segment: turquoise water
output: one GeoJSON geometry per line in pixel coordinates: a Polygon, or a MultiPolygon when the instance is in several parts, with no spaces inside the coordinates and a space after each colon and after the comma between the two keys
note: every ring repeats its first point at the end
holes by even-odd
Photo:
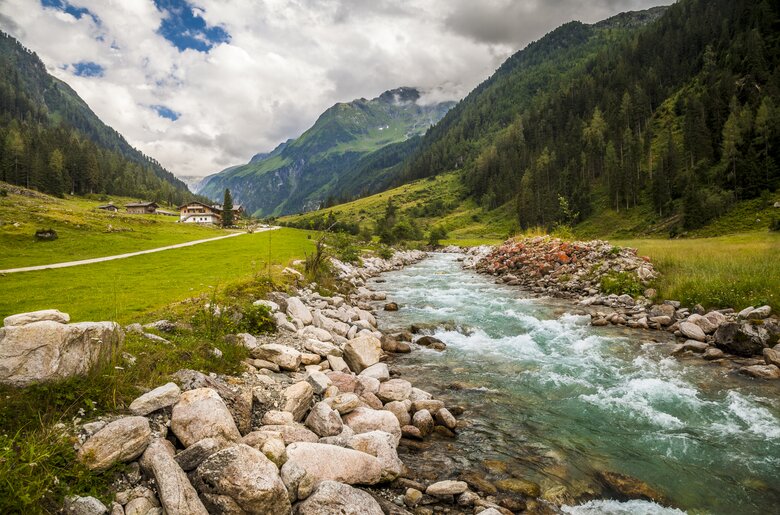
{"type": "Polygon", "coordinates": [[[544,490],[563,484],[568,490],[569,513],[681,513],[780,513],[780,409],[778,384],[739,377],[730,369],[696,359],[682,360],[669,356],[671,344],[665,334],[588,326],[588,317],[576,314],[576,306],[559,301],[528,299],[519,289],[494,284],[490,278],[461,269],[455,255],[435,254],[423,262],[383,276],[385,283],[374,285],[402,306],[398,312],[380,312],[380,325],[385,331],[421,322],[437,324],[434,334],[447,343],[448,349],[441,353],[423,348],[395,358],[391,364],[417,385],[466,408],[464,427],[456,440],[448,440],[418,453],[416,465],[433,469],[429,474],[442,476],[481,467],[484,459],[499,459],[508,465],[510,474],[538,482],[544,490]],[[616,472],[637,478],[663,494],[666,508],[646,501],[617,502],[600,500],[617,497],[596,480],[598,471],[616,472]]]}

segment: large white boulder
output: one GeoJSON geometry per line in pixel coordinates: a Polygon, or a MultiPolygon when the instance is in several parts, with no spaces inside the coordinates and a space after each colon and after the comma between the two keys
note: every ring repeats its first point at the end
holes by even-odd
{"type": "Polygon", "coordinates": [[[320,437],[324,437],[335,436],[341,433],[343,427],[343,423],[339,412],[331,407],[327,402],[318,402],[311,410],[305,421],[305,425],[320,437]]]}
{"type": "Polygon", "coordinates": [[[372,431],[367,433],[356,434],[348,440],[348,447],[374,456],[381,461],[383,472],[383,481],[390,481],[398,477],[403,471],[404,464],[399,458],[396,449],[397,441],[394,436],[383,431],[372,431]]]}
{"type": "Polygon", "coordinates": [[[174,406],[171,419],[171,429],[184,446],[187,447],[205,438],[222,438],[228,441],[237,441],[241,436],[233,418],[225,403],[215,390],[208,388],[198,388],[181,394],[179,402],[174,406]]]}
{"type": "Polygon", "coordinates": [[[108,362],[120,349],[124,340],[124,333],[120,326],[114,322],[85,322],[73,324],[67,324],[51,320],[35,321],[21,325],[18,319],[8,324],[8,316],[6,326],[0,329],[0,382],[16,386],[25,386],[32,383],[58,380],[77,375],[85,375],[96,366],[108,362]]]}

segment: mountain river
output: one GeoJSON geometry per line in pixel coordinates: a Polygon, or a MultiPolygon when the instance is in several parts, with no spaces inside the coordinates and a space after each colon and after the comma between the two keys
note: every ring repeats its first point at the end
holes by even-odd
{"type": "Polygon", "coordinates": [[[402,306],[398,312],[380,312],[378,319],[383,331],[407,329],[413,323],[431,324],[433,334],[449,345],[445,353],[422,348],[394,357],[390,364],[406,378],[452,405],[464,406],[463,426],[455,440],[436,436],[426,448],[403,451],[403,459],[430,479],[451,479],[466,471],[477,471],[492,482],[514,476],[539,483],[542,492],[556,492],[566,500],[565,513],[659,514],[700,513],[727,514],[780,513],[780,408],[778,383],[746,379],[723,367],[694,358],[670,357],[672,342],[666,333],[590,326],[574,303],[549,299],[533,299],[517,288],[494,284],[490,277],[462,269],[456,255],[435,254],[422,262],[374,279],[374,287],[402,306]],[[661,502],[622,499],[601,480],[600,471],[619,473],[639,479],[664,496],[661,502]]]}

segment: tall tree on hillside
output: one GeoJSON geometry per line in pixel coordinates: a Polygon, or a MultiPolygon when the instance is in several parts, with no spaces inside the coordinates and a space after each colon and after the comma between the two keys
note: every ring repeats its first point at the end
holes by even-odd
{"type": "Polygon", "coordinates": [[[223,227],[228,227],[232,226],[234,222],[233,215],[233,206],[232,197],[229,189],[225,189],[223,204],[222,209],[222,223],[223,227]]]}

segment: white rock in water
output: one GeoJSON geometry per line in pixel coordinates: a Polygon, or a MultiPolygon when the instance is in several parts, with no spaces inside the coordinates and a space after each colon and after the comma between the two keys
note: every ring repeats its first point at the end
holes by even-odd
{"type": "Polygon", "coordinates": [[[58,380],[77,375],[85,375],[95,367],[110,360],[120,349],[124,341],[124,333],[120,326],[114,322],[85,322],[73,324],[66,324],[49,320],[19,325],[13,325],[0,328],[0,382],[14,386],[25,386],[32,383],[58,380]]]}
{"type": "Polygon", "coordinates": [[[228,441],[236,441],[241,437],[232,415],[223,401],[216,391],[210,388],[199,388],[182,393],[179,402],[174,406],[171,421],[171,429],[186,448],[204,438],[222,438],[228,441]]]}
{"type": "Polygon", "coordinates": [[[4,319],[4,326],[6,327],[26,325],[34,322],[45,321],[51,321],[63,324],[69,323],[70,317],[67,313],[63,313],[57,310],[51,309],[18,314],[9,316],[4,319]]]}
{"type": "Polygon", "coordinates": [[[445,496],[461,494],[466,491],[468,487],[467,483],[460,481],[444,480],[430,485],[426,490],[426,494],[434,496],[445,496]]]}
{"type": "Polygon", "coordinates": [[[148,420],[144,417],[135,416],[120,419],[110,423],[92,436],[83,444],[78,453],[78,460],[92,470],[103,471],[118,463],[125,463],[133,460],[141,455],[149,444],[151,437],[151,431],[148,420]]]}
{"type": "Polygon", "coordinates": [[[163,408],[174,405],[178,401],[181,394],[180,388],[173,381],[144,394],[136,399],[130,404],[129,409],[134,415],[146,415],[163,408]]]}

